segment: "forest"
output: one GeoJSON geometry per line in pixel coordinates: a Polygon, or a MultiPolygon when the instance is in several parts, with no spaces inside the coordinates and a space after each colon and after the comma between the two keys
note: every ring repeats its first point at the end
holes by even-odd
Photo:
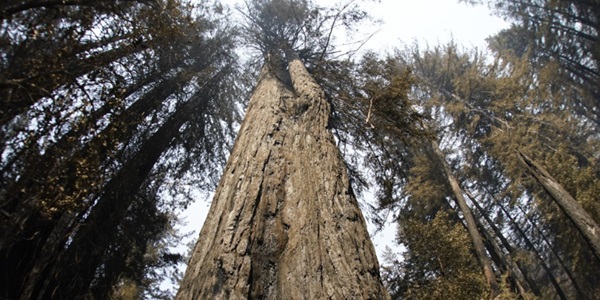
{"type": "Polygon", "coordinates": [[[341,0],[327,7],[314,0],[246,0],[234,7],[216,0],[1,0],[0,9],[0,300],[25,299],[496,299],[600,299],[600,3],[596,0],[456,0],[462,5],[485,6],[511,24],[487,39],[487,49],[465,48],[454,42],[436,45],[400,44],[388,54],[347,48],[342,38],[356,37],[379,22],[364,7],[380,0],[341,0]],[[179,230],[183,211],[205,192],[214,192],[208,215],[195,244],[181,245],[186,233],[179,230]],[[388,248],[378,259],[366,223],[385,226],[391,215],[399,251],[388,248]]]}

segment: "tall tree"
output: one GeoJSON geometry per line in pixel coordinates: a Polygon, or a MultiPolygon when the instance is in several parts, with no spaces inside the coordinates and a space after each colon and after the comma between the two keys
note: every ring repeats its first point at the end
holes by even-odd
{"type": "Polygon", "coordinates": [[[439,171],[441,161],[432,158],[433,153],[426,153],[434,149],[426,145],[415,151],[414,164],[410,171],[411,176],[405,189],[407,196],[406,203],[400,207],[398,218],[398,242],[405,246],[407,250],[403,255],[405,261],[399,262],[402,269],[395,280],[401,288],[394,299],[461,299],[484,298],[489,294],[489,288],[486,283],[487,280],[478,262],[478,258],[474,253],[474,243],[461,221],[458,212],[453,206],[453,195],[444,173],[439,171]]]}
{"type": "Polygon", "coordinates": [[[446,160],[444,153],[441,151],[436,141],[431,143],[432,150],[441,167],[447,182],[451,189],[458,207],[462,214],[468,231],[474,246],[474,248],[490,289],[490,298],[493,299],[498,295],[499,291],[498,283],[493,269],[491,260],[487,254],[484,245],[482,235],[477,227],[477,224],[464,196],[464,193],[446,160]]]}
{"type": "Polygon", "coordinates": [[[12,23],[6,23],[7,43],[2,44],[2,78],[8,80],[23,73],[31,74],[19,85],[1,85],[1,92],[15,96],[3,112],[3,127],[8,134],[2,137],[2,161],[0,257],[2,284],[0,295],[9,299],[80,298],[102,295],[123,279],[144,286],[142,274],[151,262],[147,260],[131,263],[126,261],[153,251],[149,245],[168,238],[174,202],[160,199],[168,182],[189,172],[198,172],[196,181],[211,184],[230,138],[224,137],[237,112],[232,108],[235,88],[231,84],[235,69],[234,40],[231,28],[218,22],[214,15],[221,8],[205,4],[195,6],[175,0],[159,1],[124,1],[119,3],[78,1],[13,4],[19,10],[8,10],[12,23]],[[20,56],[32,50],[38,64],[31,65],[20,56]],[[146,226],[148,231],[142,233],[132,230],[132,226],[146,226]],[[181,155],[181,160],[167,157],[167,153],[181,155]],[[44,93],[30,86],[44,87],[44,93]],[[151,207],[139,210],[141,203],[151,207]],[[29,30],[39,36],[29,37],[29,30]],[[48,51],[38,51],[45,46],[48,51]]]}
{"type": "MultiPolygon", "coordinates": [[[[493,55],[481,53],[462,53],[453,45],[420,51],[412,49],[397,52],[396,58],[411,68],[415,79],[412,96],[416,99],[425,113],[430,115],[439,128],[440,144],[450,155],[446,157],[453,173],[464,192],[478,195],[481,215],[487,214],[488,226],[496,228],[496,243],[508,253],[524,275],[537,285],[540,297],[588,298],[594,295],[595,287],[590,278],[599,275],[591,266],[599,263],[591,248],[573,224],[547,194],[539,183],[532,179],[526,167],[518,162],[515,149],[524,149],[547,167],[550,173],[556,173],[556,182],[564,183],[564,190],[573,195],[593,220],[597,220],[597,184],[597,160],[594,154],[598,144],[597,126],[575,110],[566,110],[571,83],[560,76],[559,64],[549,64],[541,69],[528,63],[529,57],[519,57],[510,51],[497,51],[493,55]],[[535,216],[535,228],[525,221],[535,216]],[[515,207],[527,207],[523,212],[515,207]]],[[[399,208],[411,207],[415,190],[406,189],[404,201],[399,201],[399,208]]],[[[432,191],[428,183],[417,190],[432,191]]]]}
{"type": "Polygon", "coordinates": [[[585,210],[580,203],[571,196],[560,183],[557,182],[545,169],[534,162],[523,153],[518,152],[518,156],[520,160],[526,167],[529,172],[543,187],[548,192],[558,205],[572,221],[590,245],[595,255],[600,259],[600,227],[597,223],[585,210]]]}
{"type": "MultiPolygon", "coordinates": [[[[278,299],[306,298],[359,299],[385,299],[389,297],[380,280],[378,262],[339,150],[329,129],[331,109],[324,92],[307,70],[299,54],[304,53],[317,53],[314,24],[318,24],[319,10],[307,1],[272,0],[247,2],[250,21],[247,30],[256,47],[261,50],[264,62],[258,83],[251,98],[243,123],[181,285],[176,299],[210,298],[215,299],[250,299],[255,298],[278,299]]],[[[321,44],[324,54],[329,45],[321,44]]]]}
{"type": "Polygon", "coordinates": [[[510,49],[520,56],[527,56],[528,64],[535,68],[542,69],[553,62],[560,65],[560,69],[554,74],[568,83],[561,88],[571,90],[571,97],[562,100],[569,108],[593,122],[600,125],[600,112],[597,108],[600,91],[598,87],[600,82],[600,3],[596,1],[589,1],[567,0],[561,1],[542,0],[462,0],[473,3],[487,3],[500,15],[513,22],[511,28],[504,30],[494,38],[493,48],[496,42],[505,43],[511,45],[510,49]]]}

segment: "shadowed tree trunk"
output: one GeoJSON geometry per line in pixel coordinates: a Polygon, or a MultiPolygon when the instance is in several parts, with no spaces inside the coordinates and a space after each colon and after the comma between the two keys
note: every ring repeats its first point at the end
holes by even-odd
{"type": "Polygon", "coordinates": [[[247,113],[189,264],[176,299],[390,299],[380,280],[378,262],[361,212],[350,185],[346,169],[328,126],[330,109],[323,92],[294,53],[288,53],[288,66],[293,88],[275,75],[281,72],[265,66],[250,102],[247,113]]]}
{"type": "Polygon", "coordinates": [[[556,290],[556,295],[562,300],[568,299],[567,298],[563,289],[554,275],[549,265],[546,263],[542,254],[534,245],[526,233],[517,222],[513,216],[509,212],[499,201],[492,196],[492,198],[505,215],[509,220],[511,225],[519,234],[522,238],[526,245],[529,250],[533,252],[537,258],[540,265],[543,269],[555,290],[556,290]]]}
{"type": "Polygon", "coordinates": [[[561,257],[547,237],[544,233],[535,222],[520,205],[515,205],[519,210],[525,219],[530,225],[532,229],[532,232],[536,232],[541,238],[548,247],[549,250],[552,255],[557,261],[560,266],[569,279],[571,283],[577,294],[577,299],[587,299],[586,295],[581,289],[570,268],[561,257]]]}
{"type": "MultiPolygon", "coordinates": [[[[483,208],[479,205],[474,196],[467,191],[465,191],[466,195],[469,197],[481,216],[485,219],[487,223],[506,250],[508,255],[503,255],[507,266],[511,267],[511,272],[518,279],[519,287],[519,291],[523,299],[528,299],[527,293],[531,291],[535,297],[540,297],[541,294],[538,287],[534,280],[531,279],[526,268],[522,264],[519,260],[512,260],[516,255],[514,247],[510,244],[501,231],[483,208]]],[[[494,240],[494,236],[490,236],[489,239],[494,240]]],[[[497,253],[504,253],[500,249],[497,253]]]]}
{"type": "Polygon", "coordinates": [[[563,186],[559,183],[542,167],[533,161],[528,157],[519,151],[517,151],[517,155],[527,170],[542,186],[571,220],[587,241],[596,256],[600,259],[600,226],[570,194],[565,190],[563,186]]]}
{"type": "MultiPolygon", "coordinates": [[[[42,161],[38,164],[37,173],[18,182],[9,190],[9,196],[3,199],[6,210],[13,213],[6,216],[0,216],[0,220],[6,220],[0,227],[0,248],[0,277],[8,282],[17,281],[0,288],[1,294],[22,290],[16,286],[23,285],[23,289],[31,290],[31,283],[25,283],[22,278],[30,278],[44,268],[35,265],[40,262],[47,264],[42,258],[55,259],[56,254],[43,252],[41,248],[60,250],[56,247],[47,248],[45,244],[61,216],[49,219],[40,212],[39,203],[45,195],[48,199],[77,195],[78,200],[98,191],[102,179],[99,173],[88,170],[85,184],[81,184],[81,178],[73,175],[74,171],[66,172],[62,170],[77,170],[78,158],[90,159],[107,157],[117,143],[129,140],[137,125],[145,117],[157,109],[165,99],[178,90],[183,83],[189,81],[199,69],[185,70],[159,84],[130,106],[119,117],[120,122],[111,123],[89,143],[80,149],[63,165],[52,160],[42,161]],[[47,186],[48,177],[56,176],[58,170],[58,176],[66,176],[60,181],[62,194],[54,194],[47,186]],[[41,195],[26,202],[27,195],[41,195]],[[81,187],[87,189],[82,192],[81,187]]],[[[177,123],[172,129],[164,128],[173,131],[163,135],[169,138],[177,135],[176,131],[190,116],[174,116],[166,125],[177,123]]],[[[155,141],[147,146],[159,156],[169,143],[159,143],[155,141]]],[[[133,175],[125,175],[124,183],[131,183],[133,175]]],[[[181,110],[178,115],[189,114],[189,107],[181,110]]],[[[151,167],[156,160],[149,159],[147,167],[151,167]]],[[[149,149],[143,154],[149,157],[149,149]]],[[[61,243],[60,239],[50,243],[61,243]]],[[[97,251],[105,250],[98,247],[97,251]]],[[[68,233],[62,237],[68,238],[68,233]]],[[[27,296],[30,292],[22,294],[27,296]]]]}
{"type": "Polygon", "coordinates": [[[158,159],[169,146],[178,134],[180,129],[191,117],[195,113],[200,113],[204,110],[208,100],[207,92],[201,90],[190,100],[181,107],[150,137],[141,146],[134,156],[124,164],[122,168],[104,188],[104,192],[85,220],[81,222],[74,236],[70,237],[69,247],[58,255],[58,259],[49,258],[45,260],[37,259],[37,263],[22,294],[21,299],[62,299],[66,297],[84,298],[96,274],[103,263],[102,259],[119,228],[137,193],[158,159]],[[33,297],[37,291],[41,296],[33,297]]]}

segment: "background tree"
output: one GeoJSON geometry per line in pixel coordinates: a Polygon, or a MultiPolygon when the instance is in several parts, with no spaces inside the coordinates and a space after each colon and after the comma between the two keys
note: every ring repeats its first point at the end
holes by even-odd
{"type": "Polygon", "coordinates": [[[528,62],[533,68],[544,69],[548,64],[557,63],[560,67],[555,74],[568,84],[567,88],[571,90],[569,98],[561,100],[573,111],[598,124],[598,100],[600,96],[598,86],[600,78],[600,41],[599,37],[600,29],[600,3],[593,1],[548,1],[530,1],[495,0],[491,1],[464,1],[472,3],[486,3],[500,15],[513,22],[513,26],[499,34],[497,38],[511,44],[516,55],[528,57],[528,62]]]}
{"type": "Polygon", "coordinates": [[[248,1],[240,11],[247,17],[240,30],[220,20],[233,19],[218,2],[192,5],[178,0],[116,1],[4,1],[0,6],[0,243],[0,297],[15,299],[91,298],[169,298],[170,294],[157,288],[157,279],[178,276],[171,268],[185,259],[168,249],[175,238],[176,211],[195,197],[184,188],[210,189],[217,183],[229,149],[233,152],[178,297],[183,298],[198,294],[287,297],[296,294],[345,298],[386,297],[360,208],[379,226],[392,212],[399,228],[398,241],[407,248],[401,259],[389,251],[381,273],[394,298],[479,298],[498,294],[501,299],[524,298],[595,299],[600,264],[593,240],[573,217],[585,210],[589,224],[598,223],[600,185],[598,159],[598,5],[588,1],[470,1],[487,3],[514,25],[489,39],[489,52],[463,50],[453,44],[428,48],[410,47],[384,57],[370,52],[360,57],[336,47],[338,31],[354,36],[360,23],[370,18],[355,1],[322,8],[309,1],[269,0],[248,1]],[[566,209],[536,175],[543,173],[581,206],[575,214],[566,209]],[[236,64],[236,36],[240,36],[252,56],[246,67],[236,64]],[[240,107],[249,105],[235,148],[231,149],[240,107]],[[359,202],[361,190],[372,188],[379,204],[359,202]]]}
{"type": "MultiPolygon", "coordinates": [[[[564,174],[564,182],[573,183],[583,179],[587,184],[571,188],[571,193],[582,195],[581,203],[592,216],[597,208],[586,200],[591,190],[595,190],[597,181],[596,160],[592,154],[597,142],[597,128],[575,110],[559,110],[553,105],[566,97],[565,90],[553,88],[566,85],[559,75],[558,65],[540,70],[506,51],[496,52],[496,58],[490,61],[480,53],[459,53],[454,45],[419,51],[398,52],[397,59],[405,62],[413,71],[416,81],[414,98],[426,100],[420,102],[424,111],[429,112],[441,129],[439,134],[443,136],[441,145],[451,154],[450,165],[468,195],[473,195],[472,205],[481,205],[479,216],[484,227],[480,231],[503,233],[496,227],[505,228],[505,234],[496,235],[498,245],[504,244],[502,252],[510,253],[512,260],[521,265],[519,271],[529,277],[528,282],[541,284],[541,288],[531,289],[533,293],[545,298],[557,295],[561,298],[593,298],[595,289],[588,279],[579,275],[596,276],[597,272],[583,270],[598,262],[589,245],[570,220],[518,161],[516,148],[545,160],[559,174],[564,174]],[[577,265],[579,261],[586,261],[586,265],[577,265]],[[535,223],[528,222],[532,216],[535,223]],[[586,139],[584,144],[579,139],[586,139]]],[[[501,259],[494,269],[499,273],[503,268],[501,259]]],[[[509,278],[515,291],[517,278],[509,278]]],[[[493,258],[495,252],[488,246],[487,253],[493,258]]],[[[525,277],[519,285],[524,286],[525,277]]]]}
{"type": "Polygon", "coordinates": [[[178,263],[180,259],[166,248],[157,246],[160,240],[167,241],[172,234],[173,210],[183,204],[163,199],[175,178],[184,185],[190,173],[195,173],[195,184],[209,186],[214,182],[230,138],[227,134],[236,117],[232,99],[237,92],[233,83],[235,72],[234,38],[231,28],[217,22],[220,6],[207,5],[194,6],[176,1],[83,2],[42,4],[22,3],[9,4],[4,11],[3,36],[3,77],[7,83],[2,90],[8,103],[3,109],[2,203],[2,233],[0,243],[3,285],[1,294],[8,298],[81,298],[86,295],[102,298],[115,286],[123,282],[134,282],[142,293],[151,293],[147,268],[178,263]],[[143,259],[131,264],[131,259],[145,257],[153,251],[159,251],[153,260],[143,259]],[[31,48],[34,65],[23,59],[31,48]],[[139,226],[146,226],[147,231],[139,232],[139,226]],[[175,159],[173,153],[187,159],[175,159]]]}

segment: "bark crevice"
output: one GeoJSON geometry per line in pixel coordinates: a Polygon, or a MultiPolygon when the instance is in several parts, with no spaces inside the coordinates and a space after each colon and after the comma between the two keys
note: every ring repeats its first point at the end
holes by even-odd
{"type": "Polygon", "coordinates": [[[276,76],[269,67],[263,68],[259,82],[250,101],[245,119],[216,193],[208,216],[176,299],[325,299],[389,299],[387,293],[380,281],[377,259],[356,199],[348,189],[350,185],[346,169],[331,133],[327,130],[329,107],[323,92],[310,76],[299,60],[290,60],[288,69],[293,90],[276,76]],[[215,273],[215,269],[222,269],[224,277],[215,273]],[[220,267],[215,264],[215,258],[220,260],[220,267]],[[227,252],[236,248],[241,251],[227,252]]]}

